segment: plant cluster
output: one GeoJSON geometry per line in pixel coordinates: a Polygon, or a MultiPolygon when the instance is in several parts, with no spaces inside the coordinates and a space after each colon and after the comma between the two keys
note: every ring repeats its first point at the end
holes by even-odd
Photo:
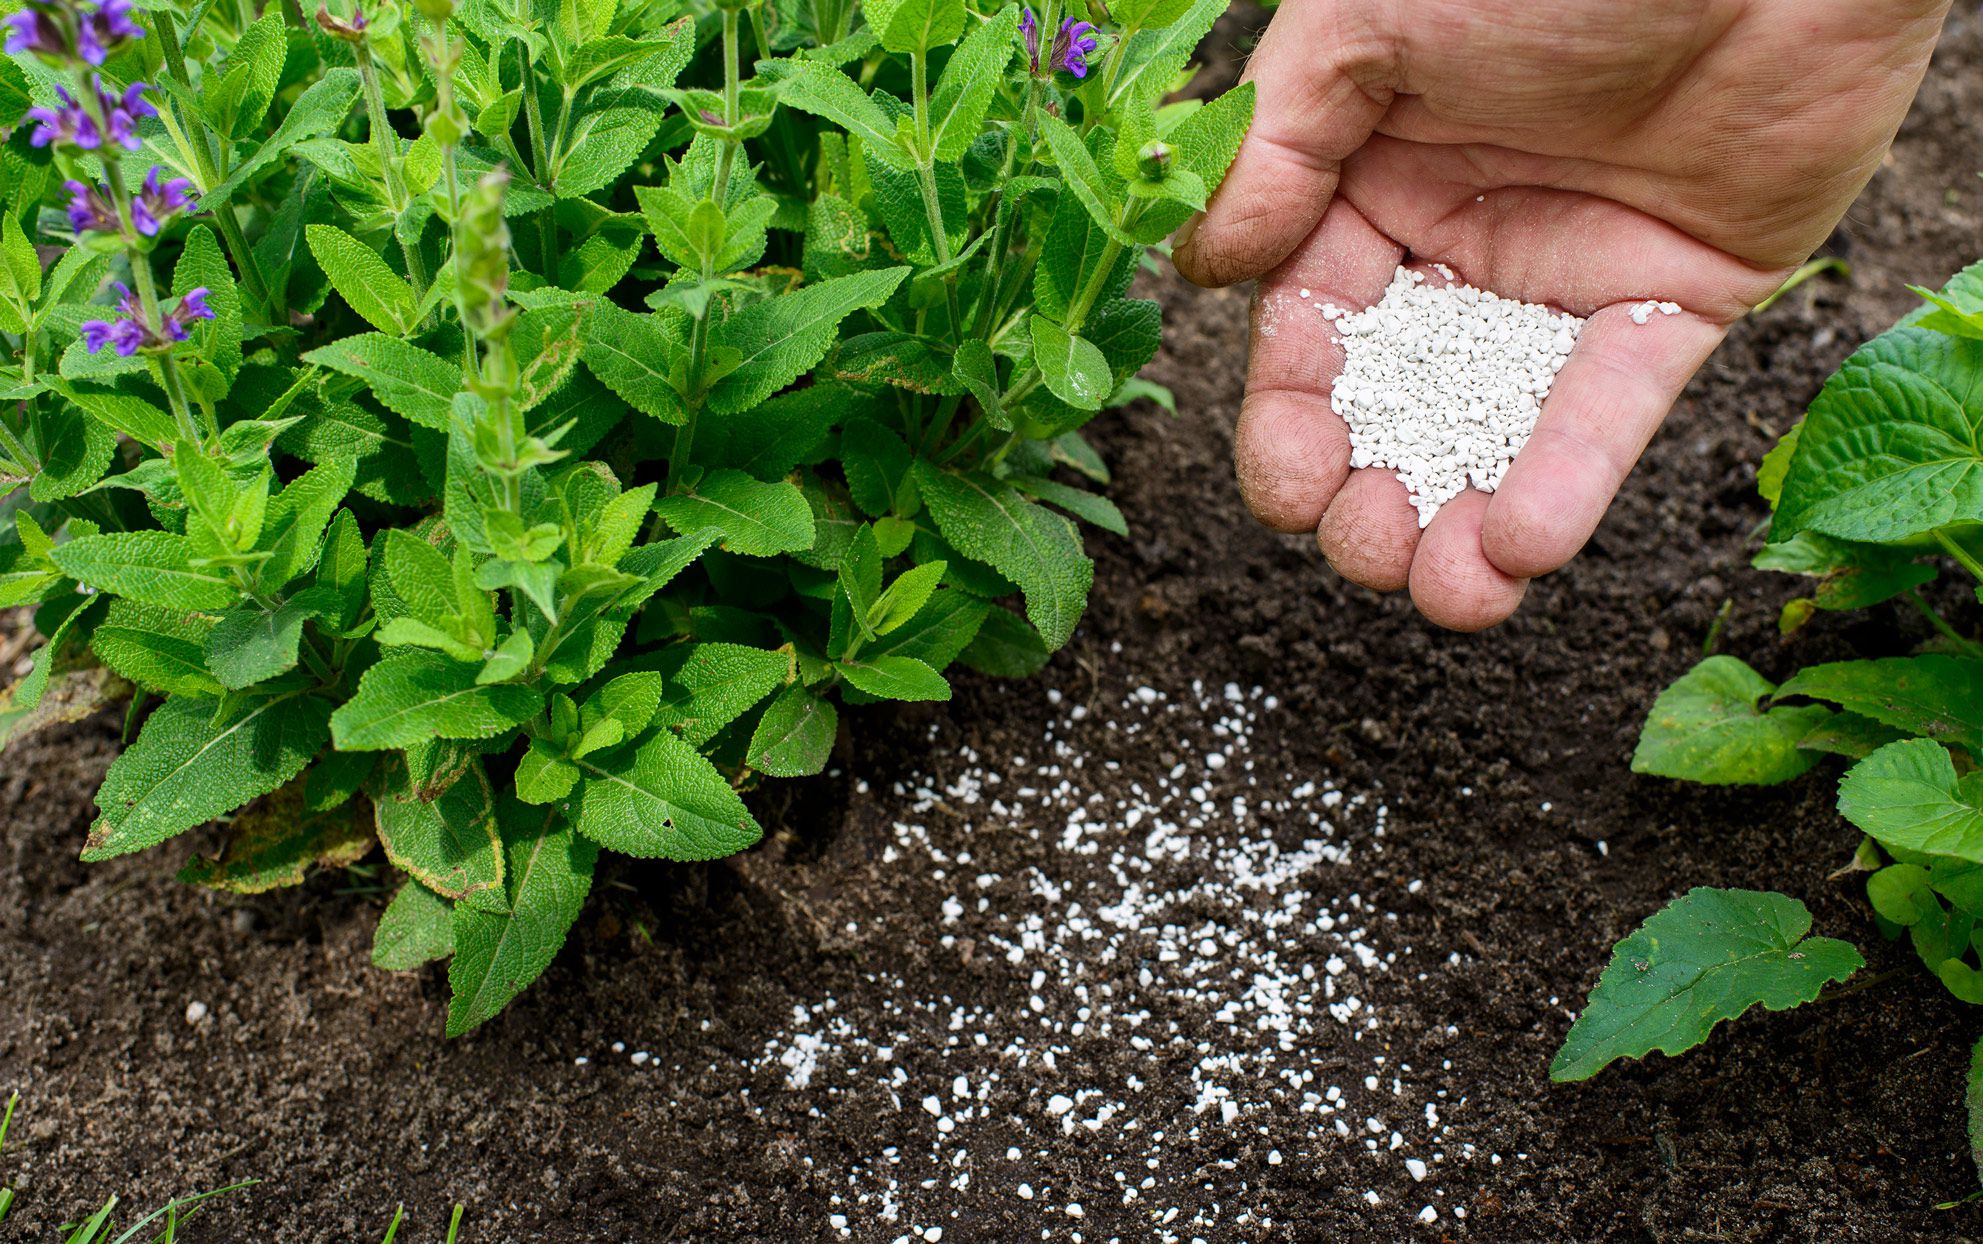
{"type": "MultiPolygon", "coordinates": [[[[1736,656],[1709,655],[1656,699],[1632,762],[1636,772],[1711,784],[1776,784],[1801,776],[1831,755],[1851,761],[1839,784],[1837,810],[1864,834],[1845,871],[1862,871],[1874,921],[1889,940],[1906,935],[1924,965],[1963,1002],[1983,1001],[1983,642],[1951,624],[1922,594],[1946,558],[1975,578],[1983,596],[1983,263],[1959,272],[1940,292],[1916,289],[1926,304],[1853,353],[1760,466],[1759,489],[1774,511],[1756,567],[1813,577],[1815,589],[1783,606],[1778,628],[1788,638],[1824,612],[1862,610],[1900,599],[1927,619],[1934,637],[1911,653],[1812,665],[1775,685],[1736,656]]],[[[1620,943],[1551,1069],[1557,1079],[1584,1079],[1617,1058],[1679,1052],[1703,1041],[1714,1024],[1757,1003],[1777,1010],[1808,1002],[1864,965],[1856,949],[1837,939],[1805,937],[1813,920],[1802,902],[1774,892],[1695,889],[1620,943]]],[[[1983,1167],[1983,1046],[1979,1044],[1970,1075],[1973,1140],[1983,1167]]]]}
{"type": "Polygon", "coordinates": [[[757,779],[821,772],[840,734],[835,703],[946,699],[953,662],[1002,676],[1033,673],[1076,627],[1094,571],[1073,518],[1122,531],[1114,505],[1078,483],[1108,478],[1079,429],[1102,409],[1169,395],[1135,377],[1159,346],[1158,305],[1128,295],[1139,262],[1215,190],[1251,118],[1250,86],[1211,102],[1166,103],[1226,0],[1047,0],[1038,11],[957,0],[382,0],[335,0],[306,19],[294,0],[131,7],[131,0],[30,0],[7,18],[9,60],[0,61],[0,195],[0,605],[31,604],[44,643],[5,711],[15,736],[129,693],[128,746],[104,780],[83,858],[117,857],[231,816],[223,853],[187,865],[186,880],[252,893],[382,848],[407,878],[380,920],[375,961],[399,969],[451,954],[449,1033],[486,1022],[546,967],[586,898],[598,852],[701,861],[744,850],[762,834],[739,793],[757,779]]]}

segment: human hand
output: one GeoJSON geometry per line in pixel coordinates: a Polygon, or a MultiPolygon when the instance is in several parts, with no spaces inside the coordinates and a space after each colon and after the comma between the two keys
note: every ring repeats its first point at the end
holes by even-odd
{"type": "Polygon", "coordinates": [[[1183,275],[1204,286],[1258,277],[1248,382],[1235,443],[1236,472],[1249,510],[1277,531],[1314,531],[1330,564],[1345,577],[1382,592],[1408,588],[1419,611],[1439,625],[1473,631],[1506,619],[1519,604],[1530,578],[1558,568],[1578,552],[1681,390],[1728,329],[1822,243],[1879,164],[1920,83],[1948,0],[1680,0],[1637,6],[1592,0],[1285,0],[1247,70],[1259,93],[1255,123],[1206,215],[1180,232],[1174,258],[1183,275]],[[1388,469],[1350,469],[1348,431],[1328,400],[1344,355],[1322,315],[1292,313],[1326,301],[1353,310],[1375,302],[1406,255],[1413,264],[1445,263],[1470,285],[1589,317],[1528,441],[1496,493],[1462,492],[1421,532],[1404,487],[1388,469]],[[1647,300],[1673,301],[1684,310],[1634,324],[1630,307],[1647,300]]]}

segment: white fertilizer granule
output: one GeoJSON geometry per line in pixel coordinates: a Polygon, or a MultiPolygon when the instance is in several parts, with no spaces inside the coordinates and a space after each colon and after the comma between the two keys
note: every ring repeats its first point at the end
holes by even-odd
{"type": "Polygon", "coordinates": [[[1469,486],[1492,493],[1529,437],[1544,399],[1575,343],[1583,319],[1457,283],[1443,266],[1436,269],[1448,284],[1427,283],[1425,274],[1399,267],[1380,302],[1357,314],[1323,303],[1320,312],[1334,324],[1347,358],[1331,394],[1331,406],[1349,425],[1352,468],[1379,467],[1393,469],[1406,487],[1423,529],[1442,506],[1469,486]]]}

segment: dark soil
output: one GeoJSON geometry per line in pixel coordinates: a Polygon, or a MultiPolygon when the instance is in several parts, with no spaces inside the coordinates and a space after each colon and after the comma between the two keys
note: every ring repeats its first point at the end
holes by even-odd
{"type": "MultiPolygon", "coordinates": [[[[1182,418],[1141,410],[1102,433],[1134,539],[1103,538],[1090,618],[1040,682],[1019,688],[960,678],[957,700],[923,713],[864,712],[846,771],[755,798],[775,839],[745,858],[709,867],[609,868],[563,956],[507,1013],[467,1040],[443,1041],[444,972],[382,974],[366,961],[381,898],[357,872],[246,901],[173,882],[201,835],[106,865],[75,862],[97,780],[118,747],[113,713],[61,730],[0,759],[0,1084],[23,1095],[0,1175],[21,1190],[6,1238],[44,1240],[113,1191],[133,1207],[243,1177],[263,1179],[195,1224],[189,1239],[377,1241],[396,1202],[410,1207],[404,1240],[438,1241],[450,1203],[467,1203],[465,1241],[893,1241],[941,1225],[947,1240],[1911,1240],[1983,1239],[1983,1210],[1932,1208],[1974,1190],[1960,1094],[1969,1049],[1983,1023],[1872,931],[1856,878],[1830,879],[1855,842],[1833,810],[1835,767],[1776,790],[1727,794],[1631,776],[1627,759],[1651,697],[1693,662],[1727,601],[1721,645],[1776,677],[1809,660],[1903,648],[1922,628],[1901,611],[1820,620],[1783,642],[1774,621],[1794,582],[1750,570],[1755,464],[1847,352],[1979,250],[1983,21],[1962,5],[1893,155],[1832,243],[1854,274],[1816,279],[1737,331],[1693,385],[1581,560],[1534,588],[1516,620],[1477,638],[1433,631],[1408,606],[1336,582],[1305,541],[1264,534],[1244,516],[1227,463],[1240,391],[1247,295],[1158,283],[1170,332],[1154,377],[1176,389],[1182,418]],[[1072,907],[1018,877],[1104,895],[1145,832],[1103,824],[1081,850],[1059,849],[1066,802],[1135,807],[1169,769],[1221,746],[1219,688],[1231,681],[1258,718],[1216,795],[1276,788],[1211,842],[1299,842],[1302,779],[1369,799],[1333,832],[1349,854],[1301,876],[1315,909],[1356,910],[1391,965],[1350,969],[1371,1026],[1316,1019],[1288,1058],[1350,1088],[1351,1140],[1267,1091],[1233,1127],[1193,1111],[1195,1060],[1238,1040],[1232,1027],[1166,993],[1155,1053],[1059,1021],[1089,999],[1097,954],[1072,943],[1014,967],[985,940],[1028,905],[1073,928],[1072,907]],[[1545,1067],[1616,938],[1695,883],[1780,889],[1809,903],[1819,932],[1852,939],[1889,980],[1816,1007],[1743,1017],[1686,1058],[1615,1066],[1585,1085],[1551,1085],[1545,1067]],[[1141,1078],[1137,1129],[1078,1130],[1040,1109],[1047,1094],[1141,1078]],[[996,1069],[967,1154],[918,1106],[972,1059],[996,1069]],[[945,787],[1001,766],[1079,787],[993,817],[945,787]],[[1054,1064],[1001,1052],[1039,993],[1054,1064]],[[813,1029],[830,1035],[810,1088],[795,1088],[779,1054],[813,1029]],[[1362,1118],[1390,1110],[1405,1147],[1367,1149],[1362,1118]],[[1132,1201],[1120,1189],[1140,1181],[1162,1147],[1161,1184],[1132,1201]],[[947,932],[946,899],[990,897],[947,932]],[[1358,1089],[1376,1052],[1389,1058],[1379,1088],[1358,1089]],[[1142,685],[1166,694],[1159,712],[1132,698],[1142,685]],[[1421,1185],[1400,1159],[1435,1163],[1421,1185]],[[1414,1116],[1436,1100],[1441,1129],[1414,1116]]],[[[1287,933],[1278,954],[1304,963],[1343,941],[1287,933]]]]}

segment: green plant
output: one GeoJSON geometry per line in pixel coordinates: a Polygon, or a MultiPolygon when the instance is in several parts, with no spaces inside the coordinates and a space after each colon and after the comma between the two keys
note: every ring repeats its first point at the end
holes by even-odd
{"type": "Polygon", "coordinates": [[[1134,377],[1159,345],[1158,306],[1127,295],[1139,261],[1212,193],[1251,117],[1250,86],[1210,103],[1163,103],[1225,0],[1126,0],[1100,30],[1082,1],[978,9],[956,0],[430,0],[300,16],[294,5],[131,9],[127,0],[26,0],[1,64],[0,239],[0,478],[15,529],[0,551],[0,604],[35,603],[41,648],[6,717],[16,736],[129,691],[133,741],[105,778],[84,858],[116,857],[232,814],[225,851],[187,866],[187,880],[255,892],[361,857],[375,839],[408,878],[381,919],[376,961],[399,969],[452,953],[450,1034],[484,1023],[544,969],[585,901],[598,850],[697,861],[741,851],[761,835],[739,792],[759,778],[819,773],[835,745],[840,702],[947,699],[953,661],[1000,676],[1033,673],[1076,627],[1094,571],[1071,515],[1121,532],[1116,507],[1072,481],[1108,478],[1078,429],[1099,411],[1156,392],[1134,377]],[[129,284],[113,311],[91,303],[109,277],[129,284]]]}
{"type": "MultiPolygon", "coordinates": [[[[1962,1001],[1983,999],[1983,646],[1945,619],[1920,592],[1940,571],[1926,555],[1943,554],[1983,583],[1983,316],[1983,263],[1957,274],[1940,293],[1916,289],[1928,304],[1854,352],[1760,467],[1759,489],[1774,511],[1756,566],[1816,578],[1815,590],[1783,607],[1778,628],[1790,637],[1823,612],[1866,609],[1899,599],[1928,620],[1933,637],[1910,654],[1810,665],[1778,686],[1732,655],[1710,655],[1657,697],[1632,760],[1636,772],[1711,784],[1775,784],[1799,777],[1832,754],[1851,761],[1839,784],[1838,809],[1864,835],[1849,867],[1867,872],[1866,893],[1876,924],[1889,939],[1907,935],[1922,962],[1962,1001]]],[[[1802,903],[1778,893],[1695,889],[1622,941],[1551,1068],[1556,1079],[1585,1079],[1616,1058],[1685,1050],[1705,1039],[1714,1024],[1759,1003],[1776,1010],[1806,1002],[1864,965],[1856,949],[1832,938],[1805,938],[1812,919],[1802,903]]],[[[1983,1043],[1970,1075],[1973,1141],[1983,1169],[1983,1043]]]]}

